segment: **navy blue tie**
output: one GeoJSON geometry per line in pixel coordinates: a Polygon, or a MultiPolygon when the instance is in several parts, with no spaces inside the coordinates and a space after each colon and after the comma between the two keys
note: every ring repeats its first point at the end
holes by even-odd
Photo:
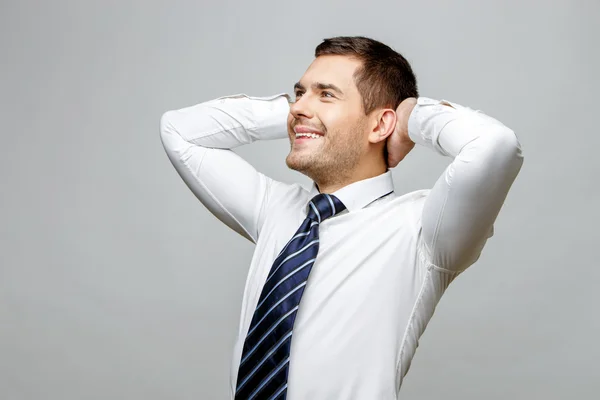
{"type": "Polygon", "coordinates": [[[316,259],[319,247],[319,224],[326,219],[342,211],[346,208],[342,202],[333,195],[319,194],[309,202],[307,216],[300,227],[275,260],[264,285],[245,340],[237,379],[236,400],[273,400],[286,398],[291,341],[294,322],[310,271],[316,259]]]}

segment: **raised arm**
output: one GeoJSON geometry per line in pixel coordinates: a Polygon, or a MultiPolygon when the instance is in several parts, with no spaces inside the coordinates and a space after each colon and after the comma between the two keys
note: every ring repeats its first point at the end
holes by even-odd
{"type": "Polygon", "coordinates": [[[289,110],[289,99],[287,95],[282,94],[274,96],[258,98],[244,95],[227,96],[177,110],[169,111],[163,114],[160,123],[160,137],[168,157],[179,174],[186,184],[207,209],[228,226],[250,240],[256,243],[268,204],[269,194],[273,187],[280,184],[261,173],[240,157],[229,149],[258,140],[274,139],[287,137],[286,121],[289,110]]]}
{"type": "Polygon", "coordinates": [[[493,225],[510,188],[522,165],[523,159],[520,145],[513,131],[498,121],[482,113],[454,103],[421,97],[417,102],[408,119],[408,136],[413,141],[454,159],[437,181],[425,202],[422,217],[422,236],[431,262],[438,267],[455,271],[462,271],[477,260],[487,239],[493,235],[493,225]]]}

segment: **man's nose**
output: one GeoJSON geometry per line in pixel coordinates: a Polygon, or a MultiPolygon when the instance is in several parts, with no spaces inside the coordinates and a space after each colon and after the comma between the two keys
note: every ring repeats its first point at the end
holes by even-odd
{"type": "Polygon", "coordinates": [[[293,103],[291,104],[290,108],[290,112],[294,117],[296,119],[304,118],[309,119],[313,118],[313,113],[312,109],[311,102],[306,94],[299,98],[293,103]]]}

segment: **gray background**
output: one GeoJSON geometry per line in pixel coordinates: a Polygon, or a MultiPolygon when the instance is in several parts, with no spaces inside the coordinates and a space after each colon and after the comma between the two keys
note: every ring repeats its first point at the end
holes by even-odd
{"type": "MultiPolygon", "coordinates": [[[[599,390],[599,272],[596,254],[600,197],[597,125],[600,59],[598,50],[600,1],[303,1],[217,1],[159,2],[121,1],[2,1],[0,8],[1,84],[0,211],[0,399],[226,399],[228,367],[239,314],[243,285],[254,246],[223,226],[202,207],[173,170],[161,146],[158,129],[161,113],[228,94],[243,92],[258,96],[290,91],[312,60],[314,47],[326,36],[363,34],[381,40],[407,56],[415,68],[423,96],[447,99],[489,113],[515,130],[523,146],[526,159],[480,261],[451,285],[425,333],[401,392],[404,399],[534,399],[597,398],[599,390]]],[[[449,160],[418,147],[393,173],[399,193],[431,187],[449,160]]],[[[290,145],[285,141],[272,141],[238,149],[252,164],[278,180],[308,182],[306,178],[285,168],[284,159],[290,145]]]]}

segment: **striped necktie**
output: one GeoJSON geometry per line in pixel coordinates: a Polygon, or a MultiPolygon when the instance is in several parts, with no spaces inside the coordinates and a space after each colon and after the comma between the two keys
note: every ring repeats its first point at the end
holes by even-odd
{"type": "Polygon", "coordinates": [[[289,361],[293,326],[302,295],[311,269],[317,256],[319,245],[319,224],[326,219],[346,209],[343,203],[333,195],[319,194],[309,202],[307,216],[300,227],[275,260],[264,285],[245,340],[237,379],[236,400],[273,400],[286,398],[289,361]]]}

